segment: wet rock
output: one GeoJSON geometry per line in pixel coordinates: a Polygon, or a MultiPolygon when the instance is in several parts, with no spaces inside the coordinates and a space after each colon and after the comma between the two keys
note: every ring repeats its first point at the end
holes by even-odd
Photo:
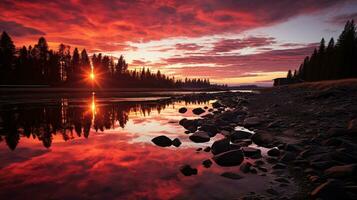
{"type": "Polygon", "coordinates": [[[158,136],[152,139],[151,141],[156,145],[162,147],[168,147],[172,145],[172,143],[171,139],[163,135],[159,136],[158,136]]]}
{"type": "Polygon", "coordinates": [[[198,173],[197,169],[193,168],[189,165],[185,165],[181,167],[180,170],[182,174],[186,176],[197,175],[197,171],[198,173]]]}
{"type": "Polygon", "coordinates": [[[269,150],[268,149],[267,153],[269,156],[278,157],[280,154],[280,150],[276,148],[273,148],[269,150]]]}
{"type": "Polygon", "coordinates": [[[180,120],[179,123],[182,126],[186,129],[190,131],[191,132],[195,132],[197,130],[198,122],[197,120],[191,120],[184,118],[180,120]]]}
{"type": "Polygon", "coordinates": [[[219,132],[216,126],[211,124],[203,124],[199,129],[200,131],[204,131],[207,132],[210,137],[213,137],[219,132]]]}
{"type": "Polygon", "coordinates": [[[236,140],[249,139],[251,138],[253,134],[245,131],[235,131],[231,134],[230,138],[231,136],[231,141],[234,143],[236,140]]]}
{"type": "Polygon", "coordinates": [[[250,147],[242,147],[241,149],[246,157],[253,158],[260,158],[261,156],[261,150],[256,148],[250,147]]]}
{"type": "Polygon", "coordinates": [[[323,170],[324,170],[331,167],[340,164],[337,162],[332,160],[329,160],[325,161],[320,161],[312,162],[311,161],[310,166],[316,169],[323,170]]]}
{"type": "Polygon", "coordinates": [[[189,137],[190,140],[196,143],[202,143],[210,141],[210,137],[207,132],[202,131],[198,131],[194,133],[190,136],[189,137]]]}
{"type": "Polygon", "coordinates": [[[266,160],[268,163],[273,164],[278,162],[277,158],[273,157],[267,157],[266,160]]]}
{"type": "Polygon", "coordinates": [[[196,115],[199,115],[205,112],[205,110],[201,108],[196,108],[192,110],[192,113],[196,115]]]}
{"type": "Polygon", "coordinates": [[[264,132],[258,132],[254,134],[251,139],[252,139],[253,142],[259,146],[267,147],[271,147],[273,146],[274,138],[270,133],[264,132]]]}
{"type": "Polygon", "coordinates": [[[182,107],[178,110],[180,114],[181,113],[186,113],[187,112],[187,108],[186,107],[182,107]]]}
{"type": "Polygon", "coordinates": [[[263,122],[257,117],[250,117],[245,119],[244,119],[243,123],[244,127],[251,127],[256,126],[261,124],[263,122]]]}
{"type": "Polygon", "coordinates": [[[251,173],[256,174],[257,174],[257,170],[255,168],[251,168],[250,171],[251,173]]]}
{"type": "Polygon", "coordinates": [[[239,165],[243,162],[244,158],[243,152],[242,151],[237,149],[238,150],[232,150],[218,154],[213,157],[213,159],[218,165],[223,166],[235,166],[239,165]]]}
{"type": "Polygon", "coordinates": [[[196,150],[197,152],[202,151],[202,148],[197,148],[196,150]]]}
{"type": "Polygon", "coordinates": [[[292,144],[286,144],[285,146],[285,150],[288,151],[295,152],[299,152],[303,150],[302,147],[298,146],[300,145],[292,144]]]}
{"type": "Polygon", "coordinates": [[[204,109],[207,110],[208,108],[208,106],[204,106],[204,109]]]}
{"type": "Polygon", "coordinates": [[[223,177],[231,179],[238,180],[243,178],[242,176],[236,173],[230,172],[224,172],[220,175],[223,177]]]}
{"type": "Polygon", "coordinates": [[[172,140],[172,145],[176,147],[178,147],[182,144],[180,140],[178,138],[174,138],[176,139],[172,140]]]}
{"type": "Polygon", "coordinates": [[[250,172],[252,164],[248,162],[246,162],[240,165],[240,171],[244,173],[246,173],[250,172]]]}
{"type": "Polygon", "coordinates": [[[212,161],[209,159],[205,160],[202,162],[202,164],[205,168],[209,168],[212,164],[212,161]]]}
{"type": "Polygon", "coordinates": [[[225,139],[221,139],[216,141],[212,144],[211,149],[212,154],[214,154],[214,155],[222,153],[230,150],[230,144],[229,140],[224,138],[225,139]]]}
{"type": "Polygon", "coordinates": [[[348,164],[350,165],[346,165],[334,166],[329,168],[324,171],[324,173],[327,177],[336,178],[352,177],[357,175],[357,164],[348,164]]]}

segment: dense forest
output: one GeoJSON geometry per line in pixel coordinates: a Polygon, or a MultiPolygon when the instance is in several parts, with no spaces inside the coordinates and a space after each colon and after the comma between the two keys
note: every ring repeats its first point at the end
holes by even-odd
{"type": "Polygon", "coordinates": [[[36,45],[17,49],[14,44],[10,36],[4,31],[1,36],[0,41],[0,85],[46,85],[54,87],[87,87],[91,85],[89,79],[89,74],[93,71],[95,75],[95,84],[101,87],[143,87],[148,88],[152,87],[173,88],[203,88],[216,87],[219,85],[212,85],[208,79],[193,79],[177,80],[173,77],[169,77],[163,74],[159,70],[155,73],[151,72],[149,68],[138,70],[128,70],[128,65],[123,56],[119,57],[115,63],[113,56],[102,55],[101,53],[89,56],[85,48],[80,52],[76,47],[71,53],[71,47],[63,44],[59,45],[58,51],[50,50],[45,37],[40,37],[36,45]]]}
{"type": "Polygon", "coordinates": [[[288,79],[306,81],[313,81],[330,80],[350,78],[357,78],[357,38],[356,27],[353,20],[349,20],[346,24],[343,30],[338,39],[336,45],[334,38],[331,38],[326,47],[325,40],[323,37],[320,43],[319,48],[314,50],[311,56],[307,56],[304,60],[299,69],[292,73],[290,69],[287,76],[288,79]]]}

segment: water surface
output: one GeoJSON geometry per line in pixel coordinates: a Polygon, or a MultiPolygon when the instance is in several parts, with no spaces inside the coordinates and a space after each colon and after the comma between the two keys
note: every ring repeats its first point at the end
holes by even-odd
{"type": "Polygon", "coordinates": [[[214,99],[195,99],[188,101],[176,101],[163,97],[155,97],[134,99],[130,98],[108,98],[89,94],[85,96],[72,98],[43,98],[40,102],[30,101],[4,101],[0,107],[0,196],[4,199],[26,199],[30,196],[34,199],[228,199],[237,198],[250,192],[263,192],[264,186],[270,181],[271,177],[251,174],[243,174],[239,172],[239,167],[220,167],[214,164],[209,168],[202,167],[202,161],[212,157],[211,153],[202,151],[196,151],[197,148],[205,148],[212,143],[198,144],[192,143],[182,127],[178,125],[178,121],[184,117],[189,118],[197,117],[192,114],[191,108],[210,106],[214,99]],[[166,135],[172,139],[179,138],[183,144],[178,148],[174,147],[165,148],[156,146],[151,142],[152,137],[166,135]],[[187,177],[180,174],[179,167],[188,164],[198,169],[198,175],[187,177]],[[238,180],[229,179],[219,175],[224,172],[238,172],[245,178],[238,180]],[[178,109],[184,106],[190,111],[184,114],[178,113],[178,109]]]}

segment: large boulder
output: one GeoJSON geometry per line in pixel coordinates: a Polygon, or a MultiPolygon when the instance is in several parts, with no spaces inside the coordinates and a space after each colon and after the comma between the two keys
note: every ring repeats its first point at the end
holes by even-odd
{"type": "Polygon", "coordinates": [[[196,143],[202,143],[210,141],[210,137],[208,133],[203,131],[198,131],[194,133],[190,136],[189,137],[190,140],[196,143]]]}
{"type": "Polygon", "coordinates": [[[192,110],[193,114],[198,115],[199,115],[205,112],[205,110],[201,108],[196,108],[192,110]]]}
{"type": "Polygon", "coordinates": [[[213,159],[216,163],[217,164],[221,166],[235,166],[239,165],[243,162],[244,158],[243,152],[241,150],[237,149],[238,150],[232,150],[218,154],[213,157],[213,159]]]}
{"type": "Polygon", "coordinates": [[[191,120],[184,118],[180,120],[179,123],[182,126],[187,130],[191,132],[195,132],[197,129],[198,125],[198,121],[196,120],[191,120]]]}
{"type": "Polygon", "coordinates": [[[329,180],[315,188],[310,194],[311,199],[322,199],[326,200],[345,199],[350,199],[345,192],[341,186],[337,181],[333,180],[329,180]]]}
{"type": "Polygon", "coordinates": [[[253,134],[249,132],[243,131],[233,131],[230,136],[231,137],[231,141],[233,142],[237,140],[246,139],[247,139],[251,138],[253,134]]]}
{"type": "Polygon", "coordinates": [[[268,147],[273,147],[273,145],[274,141],[275,143],[274,138],[271,133],[265,132],[258,132],[254,134],[253,134],[252,138],[251,138],[253,142],[259,146],[268,147]]]}
{"type": "Polygon", "coordinates": [[[158,136],[152,139],[151,141],[158,146],[163,147],[168,147],[172,145],[172,143],[171,139],[163,135],[159,136],[158,136]]]}
{"type": "Polygon", "coordinates": [[[261,150],[256,148],[250,147],[242,147],[241,149],[246,157],[253,158],[261,158],[261,150]]]}
{"type": "Polygon", "coordinates": [[[280,150],[276,148],[273,148],[269,150],[268,149],[267,153],[269,156],[278,157],[280,154],[280,150]]]}
{"type": "Polygon", "coordinates": [[[219,132],[217,128],[212,124],[203,124],[199,129],[199,130],[204,131],[208,133],[210,137],[213,137],[219,132]]]}
{"type": "Polygon", "coordinates": [[[230,143],[228,139],[224,138],[225,139],[218,140],[213,143],[211,147],[211,152],[215,155],[225,152],[230,150],[230,143]]]}

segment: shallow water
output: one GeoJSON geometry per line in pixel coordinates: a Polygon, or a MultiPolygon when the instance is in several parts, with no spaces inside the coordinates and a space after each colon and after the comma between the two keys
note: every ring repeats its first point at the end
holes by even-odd
{"type": "Polygon", "coordinates": [[[0,108],[0,195],[2,199],[26,199],[30,197],[34,199],[227,199],[238,198],[250,192],[263,193],[266,186],[273,177],[239,173],[239,167],[220,167],[214,164],[209,168],[202,167],[202,161],[212,157],[211,153],[195,150],[209,146],[213,143],[195,144],[189,140],[182,127],[178,125],[178,121],[184,117],[189,118],[195,118],[191,111],[192,108],[207,106],[211,107],[212,100],[207,99],[189,102],[168,100],[164,97],[159,101],[150,101],[158,99],[129,99],[101,98],[94,95],[90,95],[86,97],[71,99],[67,98],[49,99],[40,103],[28,102],[2,104],[0,108]],[[178,148],[174,147],[157,147],[151,141],[152,137],[165,135],[172,139],[179,138],[183,144],[178,148]],[[187,177],[182,175],[179,169],[183,164],[188,164],[198,169],[198,175],[187,177]],[[238,180],[229,179],[219,175],[224,172],[235,172],[245,177],[238,180]],[[184,106],[190,110],[184,114],[178,113],[178,109],[184,106]]]}

